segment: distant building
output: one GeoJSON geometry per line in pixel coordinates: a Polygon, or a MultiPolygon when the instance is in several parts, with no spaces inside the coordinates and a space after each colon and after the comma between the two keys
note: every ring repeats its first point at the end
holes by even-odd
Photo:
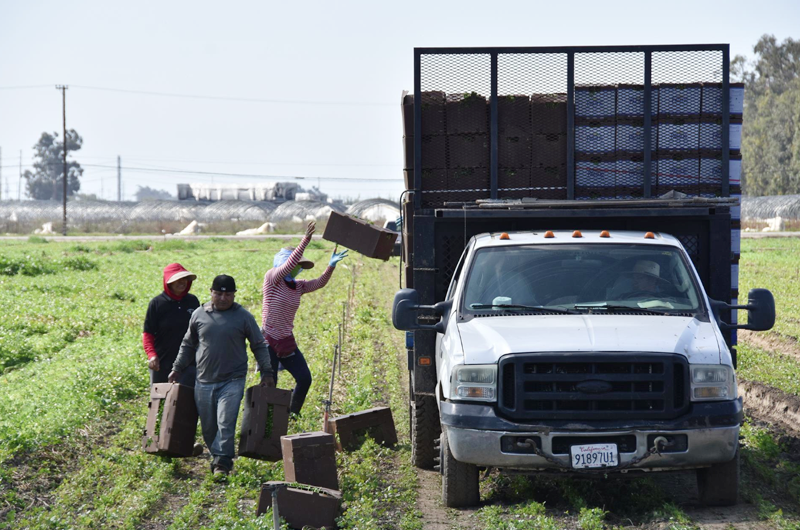
{"type": "Polygon", "coordinates": [[[304,192],[298,184],[287,182],[275,182],[273,183],[245,184],[177,184],[178,200],[211,201],[233,200],[248,201],[282,201],[295,200],[297,194],[304,192]]]}

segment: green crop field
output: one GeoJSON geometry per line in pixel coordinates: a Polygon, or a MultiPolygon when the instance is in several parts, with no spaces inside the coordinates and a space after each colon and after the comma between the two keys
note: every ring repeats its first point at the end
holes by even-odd
{"type": "MultiPolygon", "coordinates": [[[[261,482],[284,479],[282,465],[238,458],[235,473],[224,484],[213,481],[205,458],[174,459],[147,455],[140,448],[147,405],[148,377],[141,342],[142,321],[149,300],[161,291],[161,270],[175,260],[199,275],[191,291],[205,302],[212,277],[222,272],[235,276],[239,290],[237,300],[260,318],[261,280],[281,242],[210,240],[191,242],[158,238],[116,242],[56,243],[34,238],[24,242],[4,241],[0,257],[0,401],[0,529],[98,529],[102,528],[215,529],[271,528],[271,515],[254,517],[261,482]]],[[[327,288],[305,297],[296,324],[297,340],[308,357],[314,381],[301,419],[290,422],[289,433],[320,430],[332,356],[345,301],[347,308],[343,363],[334,396],[334,414],[348,413],[379,405],[391,406],[401,442],[389,450],[369,441],[357,451],[336,456],[345,509],[338,522],[340,528],[424,529],[426,513],[420,511],[419,496],[438,497],[438,489],[423,489],[417,472],[409,463],[406,362],[403,335],[391,327],[389,306],[398,284],[396,259],[385,263],[352,255],[336,271],[327,288]]],[[[467,513],[440,510],[453,524],[476,528],[569,528],[596,529],[618,527],[698,528],[691,506],[693,477],[677,484],[659,479],[614,482],[508,476],[492,473],[482,484],[483,505],[467,513]]],[[[743,498],[759,524],[777,528],[799,528],[796,507],[800,502],[800,484],[790,479],[799,469],[786,457],[787,441],[765,426],[749,422],[745,429],[743,498]]],[[[800,337],[797,270],[800,245],[793,240],[744,240],[741,291],[757,286],[771,288],[779,305],[776,332],[788,337],[800,337]]],[[[739,349],[742,374],[796,394],[797,361],[747,345],[739,349]],[[763,367],[773,361],[780,371],[763,367]]],[[[331,245],[315,240],[306,254],[324,267],[331,245]]],[[[291,376],[282,374],[278,386],[291,389],[291,376]]]]}

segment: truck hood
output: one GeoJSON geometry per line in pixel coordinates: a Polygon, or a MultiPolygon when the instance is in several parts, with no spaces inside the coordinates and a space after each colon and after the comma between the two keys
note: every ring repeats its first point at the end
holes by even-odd
{"type": "Polygon", "coordinates": [[[643,315],[551,315],[479,317],[457,325],[464,352],[465,364],[494,364],[501,356],[512,353],[539,352],[638,352],[675,353],[685,356],[690,363],[717,364],[721,362],[720,349],[711,323],[700,321],[692,317],[643,315]]]}

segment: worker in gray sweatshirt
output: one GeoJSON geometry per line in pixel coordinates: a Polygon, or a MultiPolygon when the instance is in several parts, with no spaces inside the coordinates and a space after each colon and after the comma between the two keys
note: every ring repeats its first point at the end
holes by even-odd
{"type": "Polygon", "coordinates": [[[262,385],[274,387],[274,377],[267,346],[259,327],[251,313],[234,301],[236,289],[235,280],[231,276],[220,275],[213,279],[211,290],[211,301],[194,310],[169,377],[169,382],[175,382],[180,378],[181,372],[196,361],[197,371],[194,393],[204,440],[213,458],[211,468],[215,476],[225,477],[233,468],[233,459],[235,452],[235,428],[244,391],[248,360],[245,338],[249,343],[260,369],[262,385]]]}

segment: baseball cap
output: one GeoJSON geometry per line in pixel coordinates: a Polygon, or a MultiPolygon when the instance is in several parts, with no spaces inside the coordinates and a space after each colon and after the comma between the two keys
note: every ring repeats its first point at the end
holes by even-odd
{"type": "Polygon", "coordinates": [[[223,274],[215,277],[212,283],[211,290],[223,292],[236,292],[236,287],[234,278],[228,275],[223,274]]]}

